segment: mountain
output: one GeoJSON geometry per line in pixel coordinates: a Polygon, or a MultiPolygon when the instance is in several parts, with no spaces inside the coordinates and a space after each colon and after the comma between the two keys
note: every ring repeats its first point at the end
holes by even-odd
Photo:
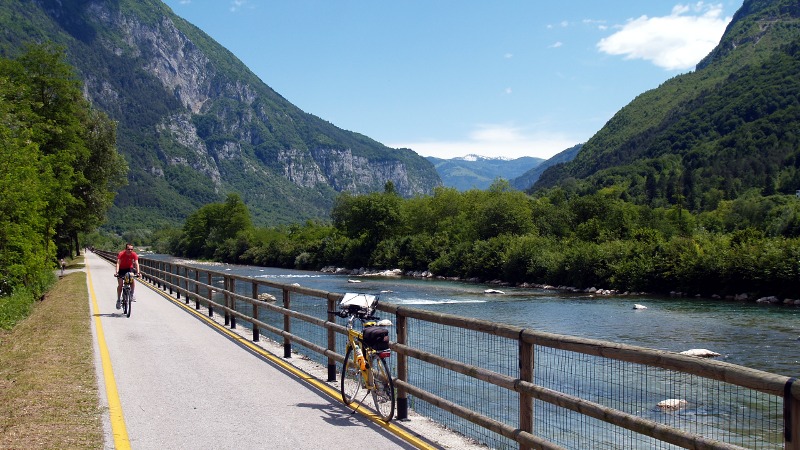
{"type": "Polygon", "coordinates": [[[51,42],[65,47],[68,61],[77,68],[87,99],[117,122],[117,147],[129,163],[129,185],[117,194],[108,225],[119,230],[177,224],[203,204],[223,201],[228,193],[238,193],[248,206],[257,225],[275,225],[326,217],[338,192],[366,193],[383,190],[389,180],[400,195],[409,196],[431,192],[441,182],[432,164],[409,149],[391,149],[359,133],[343,130],[320,118],[300,110],[254,75],[241,61],[199,29],[177,16],[159,0],[3,0],[0,10],[0,56],[16,57],[28,42],[51,42]]]}
{"type": "Polygon", "coordinates": [[[444,159],[432,157],[426,157],[434,166],[444,186],[454,188],[460,191],[465,191],[471,189],[486,189],[498,178],[510,180],[541,164],[544,160],[540,158],[530,157],[523,157],[514,159],[498,158],[492,158],[475,155],[469,155],[463,157],[444,159]]]}
{"type": "Polygon", "coordinates": [[[568,162],[574,159],[577,154],[583,146],[583,144],[579,144],[562,151],[514,179],[510,180],[511,186],[519,190],[525,190],[531,188],[545,170],[554,165],[568,162]]]}
{"type": "Polygon", "coordinates": [[[800,64],[800,4],[795,0],[746,0],[728,26],[717,47],[698,64],[695,71],[672,78],[657,88],[643,93],[623,108],[588,141],[572,161],[549,168],[540,176],[532,191],[556,186],[588,192],[615,185],[633,200],[658,206],[679,204],[691,210],[714,210],[721,200],[732,199],[753,192],[769,195],[773,193],[792,194],[800,187],[800,64]]]}

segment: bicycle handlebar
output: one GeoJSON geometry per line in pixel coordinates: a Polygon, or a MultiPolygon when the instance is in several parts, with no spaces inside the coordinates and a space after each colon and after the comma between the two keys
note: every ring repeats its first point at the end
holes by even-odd
{"type": "Polygon", "coordinates": [[[344,309],[337,311],[328,311],[328,313],[337,315],[342,318],[348,318],[352,316],[356,317],[362,320],[380,320],[380,317],[372,315],[365,315],[368,311],[362,309],[355,313],[351,313],[350,311],[344,309]]]}
{"type": "MultiPolygon", "coordinates": [[[[134,278],[139,276],[139,272],[137,272],[133,273],[134,278]]],[[[119,278],[120,276],[117,272],[116,274],[115,272],[114,277],[119,278]]],[[[127,273],[131,273],[133,272],[129,272],[127,273]]]]}

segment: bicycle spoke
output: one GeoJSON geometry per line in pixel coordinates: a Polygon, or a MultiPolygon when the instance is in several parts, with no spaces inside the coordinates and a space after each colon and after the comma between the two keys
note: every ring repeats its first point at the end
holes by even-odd
{"type": "Polygon", "coordinates": [[[383,419],[387,421],[391,420],[394,414],[395,404],[395,395],[393,383],[386,361],[373,354],[370,372],[372,392],[373,399],[376,411],[383,419]]]}
{"type": "Polygon", "coordinates": [[[343,402],[348,405],[354,401],[363,384],[363,378],[359,369],[355,362],[353,354],[353,349],[352,347],[347,350],[341,373],[341,392],[343,402]]]}

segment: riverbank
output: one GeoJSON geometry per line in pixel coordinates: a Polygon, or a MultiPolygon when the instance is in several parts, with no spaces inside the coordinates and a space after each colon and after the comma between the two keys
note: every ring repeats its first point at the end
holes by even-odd
{"type": "Polygon", "coordinates": [[[569,286],[556,286],[547,284],[531,283],[526,282],[514,284],[501,280],[495,280],[485,281],[478,278],[463,279],[459,277],[447,277],[435,275],[429,271],[410,271],[404,272],[400,269],[386,269],[382,270],[362,268],[356,269],[350,269],[332,266],[322,267],[319,272],[358,277],[403,277],[444,280],[449,281],[512,287],[538,289],[603,296],[660,296],[676,298],[706,298],[742,302],[754,302],[759,304],[772,305],[800,306],[800,299],[790,298],[780,298],[776,296],[755,296],[749,293],[742,293],[734,295],[724,295],[714,294],[708,297],[679,291],[671,291],[667,293],[637,292],[625,291],[621,292],[617,290],[592,287],[582,289],[569,286]]]}

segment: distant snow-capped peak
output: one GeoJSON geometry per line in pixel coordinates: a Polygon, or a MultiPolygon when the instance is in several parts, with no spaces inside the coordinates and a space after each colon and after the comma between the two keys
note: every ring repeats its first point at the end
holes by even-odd
{"type": "Polygon", "coordinates": [[[462,157],[451,158],[455,160],[460,160],[473,162],[481,160],[501,160],[508,161],[512,158],[502,157],[488,157],[480,155],[474,154],[470,154],[462,157]]]}

